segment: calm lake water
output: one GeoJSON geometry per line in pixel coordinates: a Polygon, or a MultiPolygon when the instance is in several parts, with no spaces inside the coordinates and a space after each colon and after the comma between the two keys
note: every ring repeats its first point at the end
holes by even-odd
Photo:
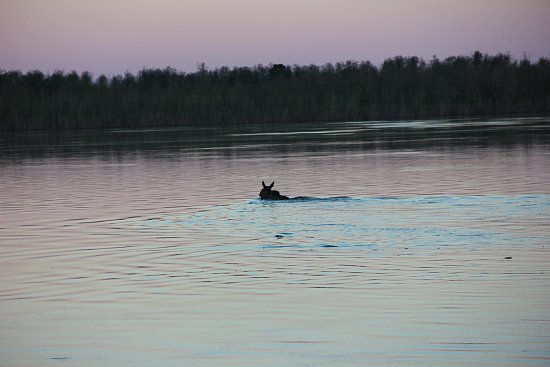
{"type": "Polygon", "coordinates": [[[309,124],[252,125],[240,128],[199,126],[187,129],[3,135],[0,141],[0,366],[381,366],[550,366],[550,118],[521,119],[421,121],[309,124]],[[305,197],[282,202],[263,202],[257,199],[262,179],[289,197],[305,197]]]}

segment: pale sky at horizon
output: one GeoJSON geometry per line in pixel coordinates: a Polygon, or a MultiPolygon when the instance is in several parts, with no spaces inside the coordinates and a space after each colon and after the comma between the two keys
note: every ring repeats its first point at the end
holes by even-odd
{"type": "Polygon", "coordinates": [[[253,0],[216,1],[212,0],[92,0],[0,0],[0,69],[25,71],[37,69],[47,72],[62,70],[91,71],[96,76],[102,73],[110,75],[149,68],[170,66],[183,71],[195,71],[198,63],[204,62],[208,67],[237,66],[276,63],[305,65],[350,60],[368,60],[377,65],[387,58],[398,55],[422,57],[428,61],[434,55],[440,58],[456,55],[468,55],[477,50],[486,53],[508,52],[515,58],[527,56],[533,60],[550,56],[550,0],[279,0],[275,1],[253,0]]]}

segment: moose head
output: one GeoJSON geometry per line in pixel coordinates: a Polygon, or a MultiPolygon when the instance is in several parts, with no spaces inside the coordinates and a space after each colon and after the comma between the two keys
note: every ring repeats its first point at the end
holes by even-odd
{"type": "Polygon", "coordinates": [[[262,181],[262,185],[263,187],[259,195],[261,199],[266,200],[285,200],[290,199],[286,196],[282,195],[276,190],[272,190],[273,186],[274,186],[274,182],[272,182],[269,186],[264,183],[266,182],[262,181]]]}

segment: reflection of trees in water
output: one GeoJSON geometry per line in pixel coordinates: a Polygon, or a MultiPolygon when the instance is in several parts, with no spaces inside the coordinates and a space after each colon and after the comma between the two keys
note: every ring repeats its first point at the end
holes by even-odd
{"type": "Polygon", "coordinates": [[[285,156],[297,153],[323,155],[342,152],[387,150],[392,151],[423,150],[517,149],[546,148],[550,146],[549,118],[516,118],[512,119],[499,119],[414,120],[343,123],[260,123],[237,126],[229,124],[209,125],[196,125],[179,128],[116,129],[106,130],[67,130],[61,131],[7,134],[8,139],[0,142],[0,153],[4,158],[25,156],[64,155],[101,155],[121,158],[129,154],[147,155],[151,154],[166,158],[189,154],[196,155],[255,157],[269,155],[285,156]]]}
{"type": "Polygon", "coordinates": [[[470,56],[462,56],[426,61],[419,58],[398,56],[387,60],[378,67],[368,62],[349,61],[321,66],[287,66],[280,64],[264,66],[209,69],[202,63],[196,73],[183,73],[171,68],[143,70],[136,75],[128,73],[107,78],[104,74],[94,80],[90,73],[63,72],[59,71],[48,75],[35,71],[24,74],[16,71],[0,71],[0,130],[15,130],[126,127],[179,126],[192,123],[227,124],[239,122],[259,122],[363,120],[377,118],[426,117],[545,113],[550,111],[550,60],[543,58],[534,63],[526,59],[517,61],[504,54],[491,56],[476,52],[470,56]]]}

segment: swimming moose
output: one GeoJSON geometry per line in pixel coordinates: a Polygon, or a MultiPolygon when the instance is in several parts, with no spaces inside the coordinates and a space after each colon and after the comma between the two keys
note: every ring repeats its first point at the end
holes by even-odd
{"type": "Polygon", "coordinates": [[[274,182],[272,182],[269,186],[265,185],[265,181],[262,181],[262,185],[263,187],[259,195],[262,200],[287,200],[290,198],[289,197],[282,195],[276,190],[272,190],[273,186],[274,186],[274,182]]]}

